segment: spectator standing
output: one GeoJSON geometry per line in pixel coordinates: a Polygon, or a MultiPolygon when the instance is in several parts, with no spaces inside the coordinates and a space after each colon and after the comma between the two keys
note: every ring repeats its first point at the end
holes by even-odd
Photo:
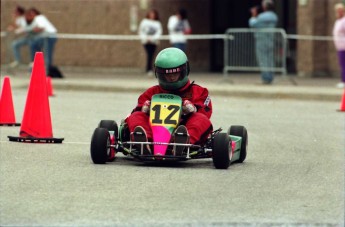
{"type": "Polygon", "coordinates": [[[11,45],[13,50],[14,58],[14,62],[10,63],[10,67],[17,67],[22,61],[20,51],[23,46],[29,45],[31,38],[32,38],[30,34],[29,34],[20,35],[23,29],[28,26],[28,22],[32,22],[30,21],[26,22],[25,13],[25,8],[21,6],[17,6],[14,11],[13,16],[13,23],[8,26],[7,29],[9,32],[13,32],[18,35],[20,36],[14,40],[13,40],[11,45]]]}
{"type": "Polygon", "coordinates": [[[191,34],[192,30],[187,18],[187,11],[183,9],[179,9],[177,13],[176,14],[169,17],[168,24],[168,29],[170,37],[170,42],[172,46],[181,50],[185,52],[186,48],[187,40],[185,35],[187,34],[191,34]]]}
{"type": "Polygon", "coordinates": [[[342,82],[338,83],[337,87],[341,88],[345,88],[345,7],[343,3],[339,3],[334,6],[336,16],[336,20],[334,24],[333,30],[333,34],[335,47],[337,51],[339,64],[341,69],[341,76],[342,82]]]}
{"type": "MultiPolygon", "coordinates": [[[[267,69],[274,67],[274,34],[267,32],[259,32],[261,31],[255,33],[256,49],[256,55],[257,61],[261,70],[261,77],[263,84],[270,84],[273,82],[274,76],[273,72],[267,69]]],[[[274,11],[273,13],[274,5],[272,0],[263,0],[261,5],[263,12],[259,14],[259,7],[255,7],[251,8],[251,17],[249,20],[249,27],[259,29],[268,28],[274,28],[277,26],[278,18],[274,11]]]]}
{"type": "Polygon", "coordinates": [[[34,34],[31,44],[30,43],[32,57],[38,51],[44,51],[44,57],[47,73],[52,65],[53,59],[53,55],[55,44],[57,40],[56,34],[57,30],[51,22],[35,8],[31,8],[26,12],[26,17],[33,20],[31,24],[25,29],[26,32],[34,34]]]}
{"type": "Polygon", "coordinates": [[[153,9],[147,13],[146,18],[145,18],[140,22],[139,29],[139,34],[142,43],[146,52],[147,57],[146,70],[148,76],[153,76],[153,62],[154,54],[157,48],[158,43],[159,45],[159,40],[162,34],[162,27],[161,23],[159,19],[159,14],[157,10],[153,9]]]}

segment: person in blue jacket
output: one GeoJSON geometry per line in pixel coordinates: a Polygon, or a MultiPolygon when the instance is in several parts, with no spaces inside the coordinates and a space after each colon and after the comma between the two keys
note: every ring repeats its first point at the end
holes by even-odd
{"type": "MultiPolygon", "coordinates": [[[[259,31],[255,32],[256,50],[256,54],[257,62],[261,70],[261,77],[263,84],[272,84],[274,77],[273,71],[274,65],[274,33],[265,31],[259,31]]],[[[277,15],[274,11],[274,4],[272,0],[263,0],[261,5],[263,12],[259,13],[258,7],[254,7],[250,10],[252,15],[249,21],[249,25],[251,28],[260,29],[275,28],[277,25],[278,19],[277,15]]]]}

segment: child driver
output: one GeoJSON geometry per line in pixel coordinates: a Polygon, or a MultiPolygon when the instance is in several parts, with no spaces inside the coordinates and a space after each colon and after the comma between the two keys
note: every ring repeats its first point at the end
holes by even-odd
{"type": "MultiPolygon", "coordinates": [[[[150,100],[153,95],[161,93],[179,95],[182,99],[182,120],[180,124],[173,134],[173,142],[180,143],[202,144],[206,141],[207,137],[212,130],[212,125],[210,119],[212,112],[212,103],[207,89],[190,82],[188,77],[189,71],[189,65],[187,57],[185,53],[179,49],[175,48],[166,48],[159,52],[155,60],[155,75],[158,79],[158,85],[148,88],[144,93],[139,96],[137,105],[128,118],[125,119],[134,142],[143,142],[152,141],[152,132],[149,121],[150,100]]],[[[177,146],[175,151],[177,156],[182,155],[185,147],[181,146],[177,146]]],[[[144,154],[150,154],[151,150],[150,146],[144,146],[144,154]]]]}

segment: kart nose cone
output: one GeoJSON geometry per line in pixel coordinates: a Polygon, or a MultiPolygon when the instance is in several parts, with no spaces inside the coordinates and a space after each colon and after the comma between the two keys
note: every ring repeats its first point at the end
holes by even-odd
{"type": "MultiPolygon", "coordinates": [[[[168,129],[162,126],[152,126],[153,137],[153,141],[156,142],[168,143],[170,141],[171,135],[168,129]]],[[[167,146],[168,145],[154,144],[154,155],[159,155],[163,156],[166,154],[167,146]]]]}

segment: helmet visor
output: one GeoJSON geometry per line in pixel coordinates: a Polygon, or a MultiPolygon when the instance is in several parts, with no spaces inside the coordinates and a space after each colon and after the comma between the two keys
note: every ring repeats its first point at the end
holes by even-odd
{"type": "Polygon", "coordinates": [[[186,64],[184,64],[180,66],[175,68],[166,68],[156,67],[156,76],[157,76],[159,80],[170,83],[173,83],[183,79],[186,75],[186,64]]]}

